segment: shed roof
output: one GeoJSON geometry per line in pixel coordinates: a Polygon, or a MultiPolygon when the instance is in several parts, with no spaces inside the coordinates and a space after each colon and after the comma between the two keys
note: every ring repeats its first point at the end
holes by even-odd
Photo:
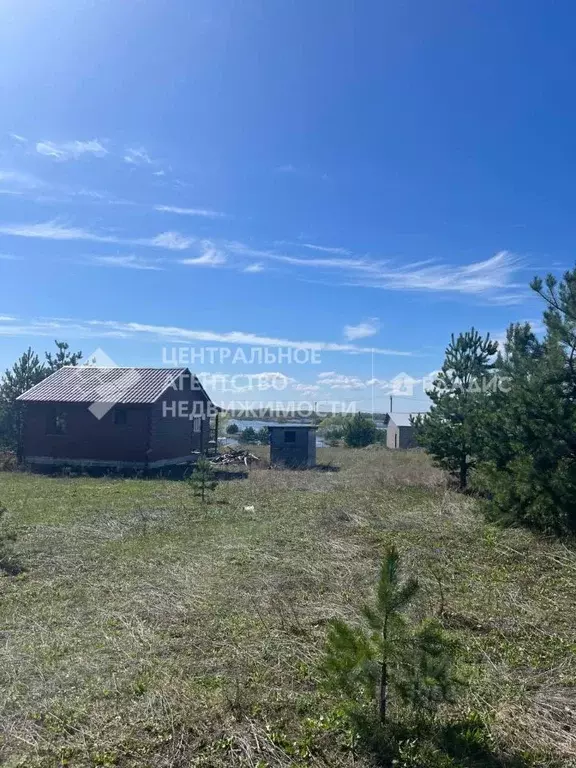
{"type": "Polygon", "coordinates": [[[389,415],[390,419],[396,426],[401,427],[408,427],[412,426],[410,421],[412,416],[417,414],[401,413],[390,413],[389,415]]]}
{"type": "MultiPolygon", "coordinates": [[[[88,365],[63,367],[18,397],[18,401],[31,402],[75,402],[82,403],[105,402],[143,404],[153,404],[182,375],[192,375],[187,368],[150,368],[100,367],[88,365]]],[[[199,382],[200,389],[204,392],[199,382]]]]}

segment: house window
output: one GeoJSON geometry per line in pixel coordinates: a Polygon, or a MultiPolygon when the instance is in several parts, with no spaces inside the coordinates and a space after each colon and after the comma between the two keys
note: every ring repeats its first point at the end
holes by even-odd
{"type": "Polygon", "coordinates": [[[295,443],[296,441],[296,432],[292,430],[293,431],[285,431],[284,434],[284,442],[287,443],[295,443]]]}
{"type": "Polygon", "coordinates": [[[51,435],[62,435],[66,434],[66,414],[58,409],[54,408],[48,413],[46,427],[46,434],[51,435]]]}
{"type": "Polygon", "coordinates": [[[197,416],[193,418],[193,432],[197,434],[201,433],[202,429],[202,417],[197,416]]]}
{"type": "Polygon", "coordinates": [[[123,408],[114,408],[114,425],[123,425],[127,424],[127,409],[123,408]]]}

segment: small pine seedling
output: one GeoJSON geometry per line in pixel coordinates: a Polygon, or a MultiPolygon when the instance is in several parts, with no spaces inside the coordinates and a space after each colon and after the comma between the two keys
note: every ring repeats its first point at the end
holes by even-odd
{"type": "Polygon", "coordinates": [[[382,561],[375,599],[362,608],[363,624],[353,627],[339,618],[331,623],[322,668],[329,686],[344,698],[351,716],[360,715],[371,702],[377,711],[380,723],[386,726],[391,697],[394,693],[398,702],[411,707],[419,714],[432,711],[443,701],[450,700],[456,685],[460,683],[454,671],[458,647],[434,618],[413,625],[406,614],[419,589],[418,581],[413,577],[401,580],[399,552],[392,545],[382,561]]]}
{"type": "Polygon", "coordinates": [[[206,501],[206,497],[207,493],[214,491],[218,484],[215,476],[215,472],[213,467],[209,460],[204,457],[200,457],[193,467],[192,474],[189,476],[188,481],[193,490],[195,496],[200,496],[203,502],[206,501]]]}

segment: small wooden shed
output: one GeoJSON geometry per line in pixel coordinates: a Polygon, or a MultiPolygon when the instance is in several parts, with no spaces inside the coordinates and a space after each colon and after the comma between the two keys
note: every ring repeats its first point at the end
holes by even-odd
{"type": "Polygon", "coordinates": [[[107,467],[148,470],[191,462],[208,451],[213,440],[211,417],[217,420],[217,410],[197,378],[186,368],[127,368],[84,365],[63,367],[23,394],[17,400],[23,411],[23,425],[19,449],[21,459],[29,465],[51,467],[58,466],[107,467]]]}
{"type": "Polygon", "coordinates": [[[270,464],[281,464],[292,467],[314,467],[316,463],[316,425],[308,424],[276,424],[268,426],[270,441],[270,464]]]}
{"type": "Polygon", "coordinates": [[[416,442],[414,436],[414,428],[411,423],[411,414],[400,414],[390,413],[387,427],[386,442],[388,448],[395,449],[406,449],[416,447],[416,442]]]}

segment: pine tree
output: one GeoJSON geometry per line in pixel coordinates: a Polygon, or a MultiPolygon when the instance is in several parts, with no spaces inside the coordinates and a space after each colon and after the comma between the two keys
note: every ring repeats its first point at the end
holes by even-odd
{"type": "Polygon", "coordinates": [[[46,360],[45,367],[47,376],[65,366],[74,366],[78,364],[82,357],[82,352],[80,351],[73,353],[69,352],[69,344],[62,341],[55,340],[57,351],[53,354],[46,352],[45,354],[46,360]]]}
{"type": "Polygon", "coordinates": [[[329,686],[344,696],[352,721],[361,718],[367,706],[376,708],[380,724],[387,725],[391,703],[396,700],[399,705],[408,705],[420,712],[433,710],[438,704],[451,698],[460,682],[455,672],[457,645],[444,631],[437,620],[425,620],[414,626],[406,614],[419,589],[418,581],[412,577],[402,580],[399,553],[392,545],[383,560],[374,601],[362,609],[363,625],[352,626],[340,619],[334,620],[330,625],[322,668],[329,686]]]}
{"type": "Polygon", "coordinates": [[[203,502],[206,501],[206,495],[215,490],[218,484],[215,475],[215,471],[209,460],[204,457],[200,457],[197,461],[194,466],[191,474],[188,479],[188,481],[193,490],[195,496],[199,496],[203,502]]]}
{"type": "Polygon", "coordinates": [[[550,532],[561,533],[576,531],[576,391],[576,270],[566,273],[560,282],[552,276],[532,281],[532,287],[547,303],[543,319],[546,332],[543,341],[538,341],[528,326],[513,326],[509,329],[505,352],[498,364],[510,379],[510,385],[504,395],[498,397],[497,411],[487,423],[489,434],[482,451],[480,481],[491,496],[490,507],[498,516],[550,532]]]}
{"type": "Polygon", "coordinates": [[[42,363],[36,353],[30,347],[21,356],[11,368],[6,370],[0,383],[0,439],[6,447],[15,449],[19,446],[23,422],[24,407],[17,402],[17,397],[22,394],[52,373],[65,365],[76,365],[82,356],[81,352],[72,353],[68,351],[69,347],[68,343],[55,340],[57,349],[53,356],[49,351],[45,353],[46,363],[42,363]]]}
{"type": "Polygon", "coordinates": [[[268,427],[264,426],[256,432],[256,439],[259,444],[264,445],[268,445],[270,441],[270,435],[268,427]]]}
{"type": "Polygon", "coordinates": [[[6,369],[3,378],[0,391],[0,398],[3,403],[13,403],[19,395],[31,388],[41,381],[46,377],[46,372],[36,353],[29,347],[14,364],[11,369],[6,369]]]}
{"type": "Polygon", "coordinates": [[[17,448],[20,442],[23,419],[23,406],[16,402],[17,397],[44,379],[46,372],[36,353],[29,347],[14,364],[11,369],[6,370],[0,384],[0,430],[2,442],[9,448],[17,448]]]}
{"type": "Polygon", "coordinates": [[[344,441],[348,447],[365,447],[375,442],[376,438],[376,427],[373,420],[359,411],[345,422],[343,433],[344,441]]]}
{"type": "Polygon", "coordinates": [[[239,438],[241,443],[253,444],[257,442],[257,431],[252,427],[250,426],[240,431],[239,438]]]}
{"type": "Polygon", "coordinates": [[[414,418],[416,441],[429,451],[439,465],[456,476],[461,490],[467,487],[470,469],[476,464],[482,427],[483,410],[487,404],[487,392],[492,389],[493,381],[490,374],[494,367],[498,345],[487,336],[483,337],[473,328],[455,338],[453,334],[445,353],[445,361],[431,389],[427,393],[433,404],[429,412],[414,418]]]}
{"type": "MultiPolygon", "coordinates": [[[[525,435],[521,438],[519,428],[524,421],[527,412],[533,410],[527,405],[532,396],[531,392],[537,384],[539,366],[545,353],[545,346],[539,342],[528,323],[516,323],[510,325],[506,334],[506,340],[498,354],[494,370],[499,386],[492,393],[487,407],[482,414],[482,419],[478,426],[482,433],[478,448],[480,460],[485,466],[487,461],[498,471],[504,470],[508,465],[524,448],[525,435]]],[[[536,427],[536,419],[530,419],[536,427]]]]}

